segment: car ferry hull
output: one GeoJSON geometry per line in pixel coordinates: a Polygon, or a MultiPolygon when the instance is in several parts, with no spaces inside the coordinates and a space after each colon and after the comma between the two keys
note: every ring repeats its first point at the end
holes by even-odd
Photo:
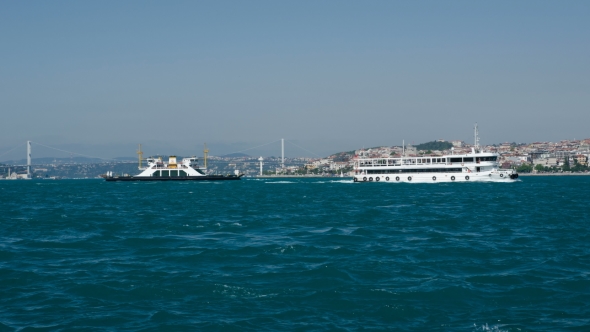
{"type": "Polygon", "coordinates": [[[175,177],[149,177],[127,176],[123,176],[105,177],[105,180],[110,182],[125,181],[216,181],[237,180],[241,179],[242,175],[237,176],[233,175],[208,175],[204,176],[197,176],[175,177]]]}

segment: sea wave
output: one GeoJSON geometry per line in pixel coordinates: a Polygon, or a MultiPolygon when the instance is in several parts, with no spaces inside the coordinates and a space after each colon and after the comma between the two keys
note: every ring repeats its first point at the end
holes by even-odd
{"type": "Polygon", "coordinates": [[[434,186],[340,185],[350,180],[320,179],[224,181],[212,185],[170,183],[121,185],[99,181],[65,180],[42,186],[33,181],[4,182],[0,191],[2,230],[0,240],[0,330],[247,330],[366,330],[525,331],[586,330],[590,323],[590,281],[590,238],[586,198],[590,192],[590,177],[529,177],[518,185],[506,186],[495,183],[449,184],[434,186]],[[265,186],[268,182],[290,186],[265,186]]]}

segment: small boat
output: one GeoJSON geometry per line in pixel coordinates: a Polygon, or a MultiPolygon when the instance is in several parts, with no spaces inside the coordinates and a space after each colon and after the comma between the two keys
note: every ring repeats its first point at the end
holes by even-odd
{"type": "Polygon", "coordinates": [[[102,176],[106,181],[184,181],[211,181],[234,180],[240,180],[243,175],[236,171],[236,175],[218,175],[206,174],[198,165],[198,158],[194,157],[184,158],[178,164],[176,156],[170,156],[168,162],[164,162],[161,157],[155,158],[146,158],[148,166],[144,168],[140,174],[134,176],[126,175],[115,176],[111,171],[102,176]]]}

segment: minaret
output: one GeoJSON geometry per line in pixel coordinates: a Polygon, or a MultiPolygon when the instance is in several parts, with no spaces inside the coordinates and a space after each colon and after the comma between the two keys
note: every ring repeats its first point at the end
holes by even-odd
{"type": "Polygon", "coordinates": [[[31,141],[27,141],[27,178],[30,179],[31,179],[31,141]]]}
{"type": "Polygon", "coordinates": [[[261,157],[258,159],[260,163],[260,176],[262,176],[263,172],[263,158],[261,157]]]}
{"type": "Polygon", "coordinates": [[[405,140],[403,140],[402,147],[402,157],[405,157],[405,140]]]}

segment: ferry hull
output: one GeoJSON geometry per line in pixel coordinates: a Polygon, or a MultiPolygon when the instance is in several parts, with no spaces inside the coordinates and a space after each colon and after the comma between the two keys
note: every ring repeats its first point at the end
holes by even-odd
{"type": "Polygon", "coordinates": [[[472,173],[416,173],[392,174],[365,174],[355,175],[353,181],[356,182],[375,182],[408,183],[441,183],[464,182],[514,182],[518,177],[517,173],[509,171],[504,171],[500,172],[472,173]]]}
{"type": "Polygon", "coordinates": [[[240,180],[242,176],[228,175],[229,176],[221,175],[209,175],[205,176],[198,176],[176,177],[149,177],[129,176],[105,177],[105,180],[109,182],[130,181],[219,181],[236,180],[240,180]]]}

